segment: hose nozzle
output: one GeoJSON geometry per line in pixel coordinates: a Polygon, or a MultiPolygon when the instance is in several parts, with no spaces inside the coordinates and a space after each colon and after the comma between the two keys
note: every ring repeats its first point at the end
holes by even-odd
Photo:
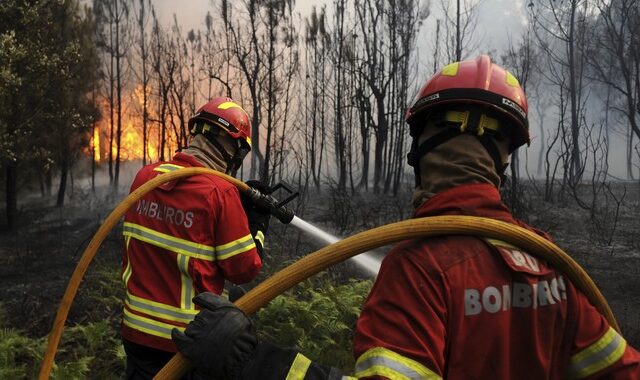
{"type": "Polygon", "coordinates": [[[299,195],[297,191],[293,191],[290,186],[282,183],[279,183],[272,188],[270,194],[265,194],[250,186],[246,192],[246,194],[252,202],[259,207],[269,210],[270,214],[275,217],[281,222],[285,224],[290,223],[295,215],[293,210],[285,206],[288,203],[299,195]],[[271,195],[275,190],[282,188],[289,192],[289,196],[282,201],[279,201],[271,195]]]}

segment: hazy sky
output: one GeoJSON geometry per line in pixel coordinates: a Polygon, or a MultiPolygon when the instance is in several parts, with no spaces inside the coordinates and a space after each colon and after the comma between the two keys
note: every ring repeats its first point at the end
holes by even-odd
{"type": "MultiPolygon", "coordinates": [[[[178,16],[178,21],[185,25],[186,30],[192,29],[204,28],[204,17],[208,11],[213,11],[213,0],[184,0],[180,1],[170,0],[152,0],[153,3],[159,16],[164,22],[171,21],[174,13],[178,16]]],[[[298,0],[295,4],[295,10],[304,16],[310,13],[313,6],[319,7],[323,4],[330,4],[331,0],[320,0],[314,1],[304,0],[302,1],[298,0]]]]}
{"type": "MultiPolygon", "coordinates": [[[[527,0],[482,0],[479,10],[477,27],[475,33],[477,51],[470,52],[470,56],[486,52],[503,50],[507,45],[510,37],[513,41],[517,41],[527,21],[527,0]]],[[[208,10],[215,14],[214,1],[210,0],[185,0],[181,1],[169,0],[152,0],[159,17],[165,25],[172,23],[174,13],[185,32],[191,29],[204,29],[204,18],[208,10]]],[[[420,62],[425,66],[424,78],[431,74],[432,63],[428,62],[431,53],[435,30],[436,19],[443,18],[441,2],[447,0],[431,0],[431,13],[420,32],[418,39],[418,49],[420,62]]],[[[326,5],[329,12],[331,12],[333,0],[297,0],[295,4],[295,11],[304,17],[309,15],[314,6],[318,8],[326,5]]],[[[450,0],[452,10],[455,5],[455,0],[450,0]]]]}
{"type": "MultiPolygon", "coordinates": [[[[508,35],[516,36],[522,30],[522,26],[526,23],[526,13],[525,0],[483,0],[480,9],[477,32],[484,42],[483,51],[494,49],[500,50],[506,43],[508,35]]],[[[212,0],[184,0],[180,1],[170,0],[152,0],[159,16],[165,23],[172,22],[173,13],[177,15],[179,22],[184,25],[184,30],[204,28],[204,17],[208,11],[213,11],[212,0]]],[[[300,13],[303,17],[309,14],[313,6],[320,7],[325,3],[330,11],[332,0],[297,0],[295,4],[295,10],[300,13]]],[[[432,29],[436,18],[442,17],[440,0],[432,0],[431,14],[423,30],[423,37],[427,37],[432,34],[432,29]]],[[[450,0],[453,5],[456,1],[450,0]]]]}
{"type": "MultiPolygon", "coordinates": [[[[531,0],[481,0],[476,31],[478,51],[470,52],[468,56],[474,56],[480,53],[495,51],[500,52],[506,48],[510,38],[515,44],[519,40],[522,32],[528,21],[527,9],[526,5],[531,0]]],[[[173,22],[173,14],[175,13],[185,32],[191,29],[204,29],[204,17],[208,11],[215,13],[212,0],[152,0],[158,15],[165,25],[173,22]]],[[[431,14],[422,28],[418,37],[418,55],[420,67],[418,75],[418,82],[422,84],[432,73],[432,64],[430,60],[435,28],[436,19],[443,17],[442,13],[441,0],[431,0],[431,14]]],[[[325,3],[330,13],[333,0],[297,0],[295,7],[295,11],[304,17],[309,15],[313,6],[320,7],[325,3]]],[[[624,150],[620,149],[610,153],[612,164],[611,171],[616,175],[620,176],[624,174],[622,168],[618,163],[624,162],[624,150]]],[[[535,125],[531,130],[535,140],[529,150],[530,157],[535,161],[539,147],[539,141],[535,141],[536,129],[535,125]]],[[[455,5],[455,0],[450,0],[452,9],[455,5]]]]}

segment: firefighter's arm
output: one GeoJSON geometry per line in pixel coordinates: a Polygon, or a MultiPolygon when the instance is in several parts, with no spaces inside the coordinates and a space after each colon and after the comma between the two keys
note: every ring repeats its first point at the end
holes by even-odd
{"type": "Polygon", "coordinates": [[[217,198],[212,200],[213,206],[217,211],[213,234],[215,238],[215,249],[216,263],[223,273],[226,279],[236,284],[249,282],[259,273],[262,263],[259,255],[245,215],[238,191],[234,186],[224,191],[216,194],[217,198]]]}
{"type": "MultiPolygon", "coordinates": [[[[250,231],[254,239],[259,254],[262,260],[265,257],[263,251],[265,238],[269,225],[271,215],[269,209],[267,209],[255,204],[250,198],[243,193],[241,193],[241,199],[242,205],[246,214],[250,231]]],[[[264,194],[270,194],[272,190],[268,185],[256,180],[248,180],[246,184],[264,194]]]]}
{"type": "Polygon", "coordinates": [[[194,298],[194,302],[201,307],[201,311],[182,333],[177,328],[172,331],[172,337],[179,351],[185,355],[194,365],[197,371],[207,378],[216,379],[231,379],[235,380],[254,379],[274,380],[295,378],[296,379],[318,380],[343,379],[341,372],[337,369],[316,364],[294,349],[284,349],[268,343],[258,341],[252,330],[251,322],[240,309],[224,298],[211,293],[202,293],[194,298]]]}
{"type": "Polygon", "coordinates": [[[598,311],[591,305],[583,294],[576,292],[574,296],[577,300],[578,312],[576,335],[567,373],[568,377],[574,379],[640,379],[640,353],[628,344],[623,337],[612,328],[598,311]]]}

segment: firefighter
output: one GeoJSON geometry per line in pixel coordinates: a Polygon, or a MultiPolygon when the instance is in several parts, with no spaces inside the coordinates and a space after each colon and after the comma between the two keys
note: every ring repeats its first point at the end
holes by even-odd
{"type": "MultiPolygon", "coordinates": [[[[607,322],[566,277],[545,262],[512,245],[501,241],[469,236],[443,236],[409,240],[399,244],[386,256],[357,323],[353,346],[356,362],[354,378],[423,379],[542,379],[581,378],[640,379],[639,355],[607,322]]],[[[443,215],[469,215],[496,219],[527,228],[547,238],[547,234],[536,230],[515,219],[501,201],[499,192],[510,153],[529,142],[526,97],[516,77],[484,56],[447,65],[426,83],[406,117],[413,141],[408,163],[415,169],[416,188],[413,199],[416,218],[443,215]]],[[[249,319],[225,299],[205,292],[193,300],[204,309],[184,333],[174,330],[173,337],[179,350],[207,375],[217,379],[339,379],[342,375],[339,370],[312,362],[294,349],[284,349],[256,339],[249,319]]]]}
{"type": "MultiPolygon", "coordinates": [[[[220,177],[213,175],[197,175],[165,183],[142,197],[125,215],[123,228],[124,246],[122,278],[126,286],[121,334],[127,358],[126,379],[151,379],[177,351],[170,337],[172,328],[183,329],[198,313],[198,305],[191,300],[201,292],[222,293],[226,280],[238,284],[245,283],[255,278],[262,266],[261,253],[265,233],[268,226],[269,214],[248,205],[244,208],[237,188],[220,177]]],[[[242,107],[229,98],[217,97],[202,106],[188,122],[191,138],[188,147],[176,153],[171,161],[147,165],[138,172],[131,187],[132,192],[146,182],[163,173],[186,167],[206,167],[234,176],[251,147],[251,133],[249,117],[242,107]]],[[[259,182],[252,185],[263,188],[259,182]]]]}

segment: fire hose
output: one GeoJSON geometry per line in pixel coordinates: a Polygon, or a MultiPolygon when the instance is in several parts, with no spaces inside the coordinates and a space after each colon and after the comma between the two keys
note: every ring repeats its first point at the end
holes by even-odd
{"type": "MultiPolygon", "coordinates": [[[[325,269],[350,257],[376,248],[407,239],[448,235],[470,235],[502,240],[547,261],[566,276],[584,294],[615,330],[620,329],[606,300],[591,278],[568,254],[551,242],[521,227],[494,219],[466,216],[437,216],[412,219],[382,226],[362,232],[325,247],[304,257],[267,279],[236,301],[235,305],[248,314],[252,314],[276,297],[296,284],[325,269]]],[[[193,167],[180,169],[160,175],[144,184],[127,196],[111,213],[100,227],[85,250],[72,275],[57,312],[39,373],[39,380],[48,380],[57,349],[71,305],[86,271],[102,242],[128,209],[145,194],[163,183],[180,178],[198,174],[211,174],[219,176],[233,184],[242,192],[249,194],[256,191],[240,180],[211,169],[193,167]]],[[[153,379],[177,379],[190,370],[190,362],[178,352],[153,379]]],[[[292,213],[283,208],[279,211],[271,208],[271,212],[286,224],[291,221],[292,213]]],[[[252,194],[256,201],[270,203],[256,194],[252,194]]]]}

